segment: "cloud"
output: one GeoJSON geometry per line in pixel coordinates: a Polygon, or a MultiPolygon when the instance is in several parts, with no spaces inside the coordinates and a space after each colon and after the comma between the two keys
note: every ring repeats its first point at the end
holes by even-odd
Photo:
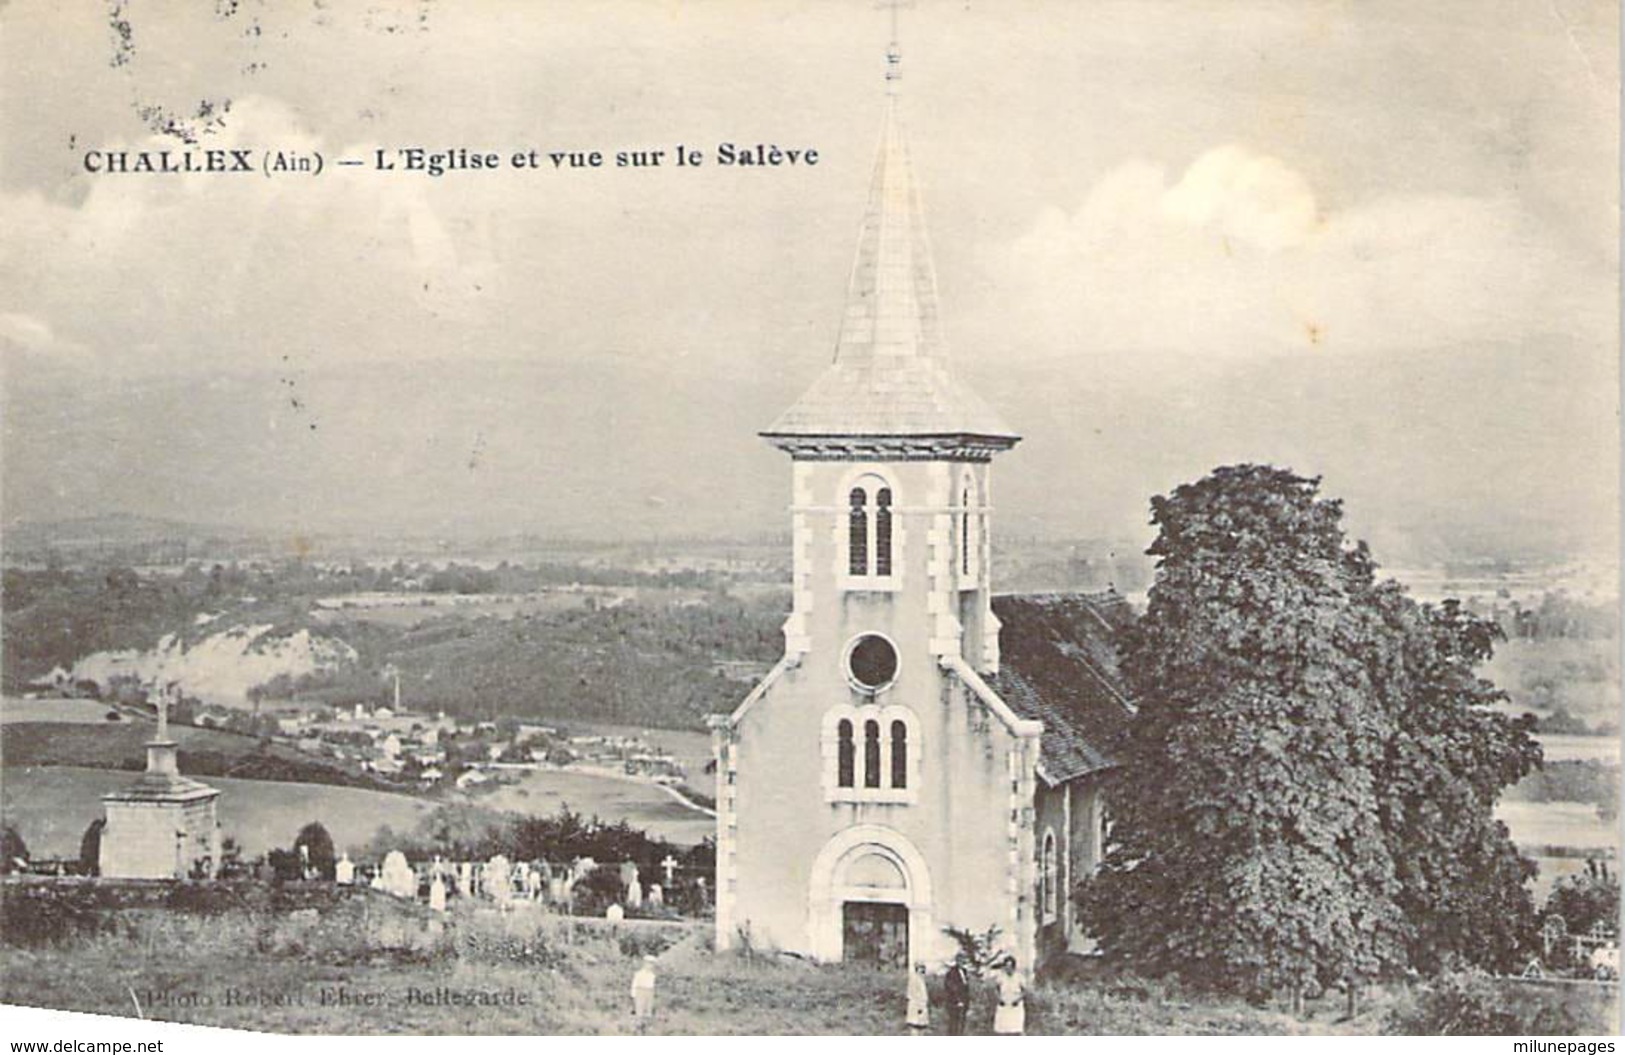
{"type": "Polygon", "coordinates": [[[1396,194],[1335,211],[1320,204],[1308,179],[1280,159],[1231,144],[1204,152],[1175,180],[1160,165],[1129,160],[1099,179],[1074,212],[1051,208],[1008,248],[986,261],[1045,351],[1123,359],[1123,354],[1223,361],[1286,354],[1364,354],[1502,341],[1536,333],[1568,332],[1605,343],[1612,326],[1610,297],[1582,264],[1566,257],[1510,197],[1396,194]]]}
{"type": "MultiPolygon", "coordinates": [[[[293,350],[301,359],[337,363],[379,361],[407,348],[432,349],[445,327],[468,316],[473,287],[492,288],[486,203],[434,192],[427,179],[380,179],[342,170],[321,175],[77,175],[89,188],[77,203],[27,190],[0,195],[0,220],[11,235],[0,249],[0,267],[11,303],[0,300],[0,310],[24,311],[49,333],[96,350],[107,368],[156,372],[267,368],[293,350]],[[335,338],[363,317],[375,321],[364,340],[352,329],[346,339],[335,338]]],[[[338,143],[313,130],[281,100],[249,95],[234,102],[229,122],[199,143],[198,148],[250,148],[257,164],[265,148],[308,157],[319,150],[329,167],[340,156],[371,156],[373,145],[338,143]]],[[[177,150],[183,144],[159,134],[85,145],[105,152],[177,150]]]]}
{"type": "Polygon", "coordinates": [[[54,342],[54,336],[49,325],[41,320],[26,314],[11,312],[0,313],[0,341],[5,347],[16,346],[32,351],[43,351],[49,349],[54,342]]]}

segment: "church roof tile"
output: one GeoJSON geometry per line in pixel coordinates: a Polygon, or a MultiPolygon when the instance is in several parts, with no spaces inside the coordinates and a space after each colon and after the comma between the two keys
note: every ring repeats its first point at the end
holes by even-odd
{"type": "Polygon", "coordinates": [[[1112,745],[1125,730],[1133,712],[1118,669],[1115,638],[1134,619],[1126,600],[1113,591],[1091,594],[1010,595],[994,598],[993,609],[1000,622],[1000,673],[985,680],[1020,717],[1040,721],[1045,725],[1040,745],[1040,763],[1046,779],[1054,785],[1112,766],[1112,745]]]}

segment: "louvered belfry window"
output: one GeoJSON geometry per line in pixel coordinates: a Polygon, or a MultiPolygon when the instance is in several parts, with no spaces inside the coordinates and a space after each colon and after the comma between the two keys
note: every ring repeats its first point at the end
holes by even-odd
{"type": "Polygon", "coordinates": [[[875,575],[888,578],[892,572],[892,490],[884,487],[879,489],[876,500],[875,527],[876,544],[875,561],[875,575]]]}
{"type": "Polygon", "coordinates": [[[868,574],[868,542],[867,497],[865,490],[859,486],[851,490],[849,497],[849,574],[856,576],[864,576],[868,574]]]}

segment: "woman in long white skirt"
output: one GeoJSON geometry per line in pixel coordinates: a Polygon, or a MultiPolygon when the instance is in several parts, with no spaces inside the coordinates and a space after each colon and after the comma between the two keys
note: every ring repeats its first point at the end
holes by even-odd
{"type": "Polygon", "coordinates": [[[1025,1026],[1024,987],[1017,973],[1014,957],[1007,957],[1003,963],[1003,972],[998,982],[998,1004],[994,1015],[993,1031],[995,1035],[1023,1035],[1025,1026]]]}

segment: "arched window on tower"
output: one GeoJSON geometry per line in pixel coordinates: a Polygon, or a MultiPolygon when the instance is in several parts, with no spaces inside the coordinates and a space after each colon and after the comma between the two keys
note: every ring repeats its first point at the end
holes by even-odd
{"type": "Polygon", "coordinates": [[[848,513],[849,573],[854,576],[864,576],[868,574],[868,541],[867,494],[863,487],[853,487],[849,495],[849,509],[848,513]]]}
{"type": "Polygon", "coordinates": [[[837,725],[837,787],[850,788],[855,786],[855,748],[853,723],[847,719],[842,719],[837,725]]]}
{"type": "Polygon", "coordinates": [[[897,494],[891,481],[879,473],[870,470],[846,481],[842,510],[845,517],[844,555],[840,557],[848,581],[845,587],[856,589],[893,589],[898,585],[897,574],[901,526],[896,520],[897,494]]]}
{"type": "Polygon", "coordinates": [[[892,490],[888,487],[883,487],[878,490],[876,499],[875,526],[876,547],[875,560],[875,575],[888,578],[892,572],[892,490]]]}
{"type": "Polygon", "coordinates": [[[900,789],[907,787],[908,750],[906,724],[900,720],[893,720],[890,727],[890,787],[900,789]]]}
{"type": "Polygon", "coordinates": [[[881,786],[881,756],[880,727],[878,721],[871,719],[864,722],[865,741],[864,746],[864,787],[877,788],[881,786]]]}
{"type": "Polygon", "coordinates": [[[968,485],[962,490],[960,535],[961,551],[961,574],[968,576],[970,571],[970,501],[971,493],[968,485]]]}

